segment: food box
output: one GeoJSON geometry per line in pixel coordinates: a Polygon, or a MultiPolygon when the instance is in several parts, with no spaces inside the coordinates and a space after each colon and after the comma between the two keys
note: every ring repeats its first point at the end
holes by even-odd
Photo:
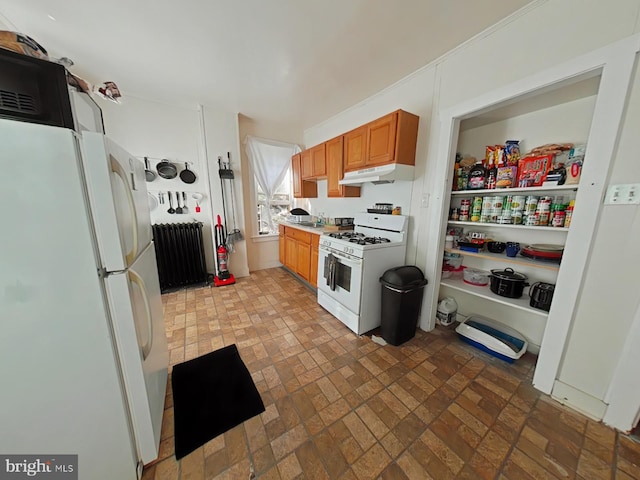
{"type": "Polygon", "coordinates": [[[496,175],[496,188],[511,188],[516,185],[518,168],[515,166],[506,166],[502,167],[498,167],[496,175]]]}
{"type": "Polygon", "coordinates": [[[528,343],[522,334],[513,329],[494,320],[478,315],[472,314],[457,327],[456,331],[462,340],[494,356],[510,363],[520,358],[527,350],[528,343]]]}
{"type": "Polygon", "coordinates": [[[548,155],[543,155],[526,157],[522,158],[519,162],[517,180],[517,187],[523,187],[542,186],[547,174],[551,167],[554,156],[550,154],[548,155]]]}
{"type": "Polygon", "coordinates": [[[586,147],[583,143],[582,145],[577,145],[569,151],[566,167],[567,171],[567,175],[566,184],[578,184],[580,179],[581,172],[583,164],[586,147]]]}

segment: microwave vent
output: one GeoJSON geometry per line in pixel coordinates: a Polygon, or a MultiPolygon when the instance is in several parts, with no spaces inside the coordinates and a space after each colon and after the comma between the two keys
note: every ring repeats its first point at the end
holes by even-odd
{"type": "Polygon", "coordinates": [[[30,114],[33,114],[37,112],[36,103],[33,97],[29,95],[21,93],[17,93],[5,90],[0,90],[0,108],[8,110],[30,114]]]}

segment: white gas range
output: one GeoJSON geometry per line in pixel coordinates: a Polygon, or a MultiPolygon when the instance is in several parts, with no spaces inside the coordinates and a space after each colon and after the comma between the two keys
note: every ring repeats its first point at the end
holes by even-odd
{"type": "Polygon", "coordinates": [[[407,216],[391,215],[360,213],[354,217],[354,232],[343,232],[327,233],[321,236],[319,247],[318,282],[318,303],[340,320],[355,333],[362,334],[380,326],[381,290],[379,279],[388,268],[405,265],[407,216]]]}

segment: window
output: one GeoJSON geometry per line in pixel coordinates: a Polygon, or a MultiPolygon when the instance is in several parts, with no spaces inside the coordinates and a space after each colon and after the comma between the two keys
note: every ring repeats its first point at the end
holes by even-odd
{"type": "Polygon", "coordinates": [[[278,233],[278,224],[284,220],[290,208],[292,202],[291,157],[302,150],[296,145],[278,141],[247,136],[244,144],[254,178],[254,189],[257,209],[255,213],[257,226],[256,231],[258,235],[270,235],[278,233]]]}
{"type": "Polygon", "coordinates": [[[266,196],[259,184],[255,179],[255,188],[257,200],[257,215],[258,235],[278,234],[278,224],[284,221],[290,210],[292,198],[291,169],[289,168],[286,173],[285,177],[281,183],[276,189],[270,203],[271,225],[270,225],[266,211],[267,207],[268,209],[266,196]]]}

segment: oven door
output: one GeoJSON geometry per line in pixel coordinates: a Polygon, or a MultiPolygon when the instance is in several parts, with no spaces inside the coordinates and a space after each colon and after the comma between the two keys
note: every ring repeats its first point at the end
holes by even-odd
{"type": "Polygon", "coordinates": [[[360,303],[362,279],[362,259],[337,250],[319,246],[318,283],[318,289],[323,292],[349,310],[358,316],[360,310],[360,303]]]}

